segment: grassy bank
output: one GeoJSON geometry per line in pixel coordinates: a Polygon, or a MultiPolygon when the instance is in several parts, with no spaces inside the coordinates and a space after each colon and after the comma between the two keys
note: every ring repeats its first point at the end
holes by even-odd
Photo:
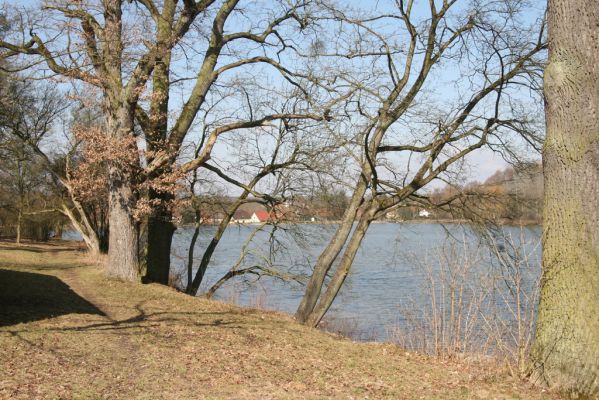
{"type": "Polygon", "coordinates": [[[0,243],[0,399],[64,398],[181,399],[210,398],[387,398],[410,399],[527,399],[558,398],[484,365],[464,365],[456,362],[440,361],[409,353],[392,344],[357,343],[298,325],[288,316],[241,308],[214,301],[192,298],[158,285],[138,285],[106,279],[99,267],[94,266],[76,249],[65,243],[44,245],[34,244],[17,247],[10,243],[0,243]]]}

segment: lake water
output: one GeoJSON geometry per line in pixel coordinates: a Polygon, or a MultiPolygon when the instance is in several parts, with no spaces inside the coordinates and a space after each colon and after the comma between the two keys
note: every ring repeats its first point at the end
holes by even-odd
{"type": "MultiPolygon", "coordinates": [[[[461,306],[470,316],[474,306],[511,323],[515,314],[514,307],[527,308],[534,307],[534,299],[516,301],[513,282],[522,282],[515,291],[529,297],[540,274],[540,227],[515,228],[509,227],[502,228],[495,242],[495,251],[482,243],[479,237],[467,226],[455,225],[404,223],[376,223],[371,226],[357,255],[346,283],[325,318],[331,326],[350,334],[357,339],[380,340],[393,340],[398,328],[404,331],[432,315],[434,309],[442,309],[445,314],[453,312],[458,293],[461,306]]],[[[242,248],[246,246],[246,255],[239,266],[264,265],[288,275],[299,276],[308,274],[316,258],[334,232],[335,225],[307,225],[268,227],[254,235],[250,243],[246,243],[257,226],[229,226],[215,252],[199,292],[204,292],[229,270],[238,261],[242,248]]],[[[293,313],[302,298],[302,284],[272,278],[249,275],[230,280],[215,294],[215,298],[240,304],[293,313]]],[[[173,240],[172,266],[175,271],[184,271],[185,259],[193,228],[179,228],[173,240]]],[[[214,233],[215,227],[207,226],[202,228],[195,254],[199,261],[204,249],[214,233]]],[[[467,324],[466,317],[460,318],[459,324],[467,324]]]]}

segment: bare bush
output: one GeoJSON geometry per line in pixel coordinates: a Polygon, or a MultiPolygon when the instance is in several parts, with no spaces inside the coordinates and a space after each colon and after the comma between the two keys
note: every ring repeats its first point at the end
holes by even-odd
{"type": "Polygon", "coordinates": [[[421,279],[421,297],[402,301],[399,310],[399,321],[389,336],[406,349],[444,358],[467,357],[489,357],[507,365],[513,374],[523,374],[534,330],[534,323],[539,293],[540,267],[538,256],[539,240],[527,239],[522,228],[518,236],[509,231],[502,230],[487,231],[477,245],[468,232],[459,240],[449,241],[433,253],[412,256],[411,261],[421,279]]]}

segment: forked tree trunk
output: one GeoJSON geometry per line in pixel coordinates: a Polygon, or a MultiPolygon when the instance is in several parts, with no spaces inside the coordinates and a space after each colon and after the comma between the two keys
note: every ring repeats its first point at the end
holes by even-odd
{"type": "Polygon", "coordinates": [[[79,203],[75,200],[73,200],[81,220],[76,217],[66,204],[63,204],[61,212],[68,217],[73,227],[82,237],[91,256],[98,256],[102,251],[101,240],[91,226],[83,209],[79,203]]]}
{"type": "Polygon", "coordinates": [[[347,240],[351,231],[358,209],[362,203],[364,194],[366,193],[367,185],[364,179],[360,178],[341,222],[334,235],[325,249],[317,259],[313,272],[307,285],[303,297],[295,315],[296,320],[303,324],[307,323],[316,305],[322,290],[327,273],[329,272],[347,240]]]}
{"type": "Polygon", "coordinates": [[[333,303],[348,275],[354,259],[358,251],[370,225],[374,218],[377,209],[375,204],[371,204],[364,212],[360,218],[357,225],[348,242],[347,246],[333,275],[324,293],[321,294],[320,299],[306,320],[305,324],[313,327],[317,326],[333,303]]]}
{"type": "MultiPolygon", "coordinates": [[[[361,167],[361,173],[357,180],[352,196],[338,228],[326,247],[317,259],[313,272],[307,285],[301,302],[296,312],[295,316],[296,320],[303,324],[309,323],[310,319],[315,319],[312,315],[321,294],[326,277],[342,250],[347,241],[353,227],[359,209],[362,204],[369,185],[365,177],[372,175],[372,166],[368,160],[363,160],[361,167]]],[[[385,117],[380,119],[372,137],[369,142],[367,148],[370,155],[376,157],[376,150],[380,145],[386,131],[392,122],[392,119],[385,117]]],[[[323,316],[330,305],[318,308],[322,309],[326,308],[322,314],[323,316]]],[[[352,265],[353,256],[349,261],[348,269],[352,265]]],[[[321,315],[318,319],[319,322],[322,317],[321,315]]]]}
{"type": "Polygon", "coordinates": [[[549,5],[549,63],[545,72],[546,117],[547,133],[543,159],[545,186],[543,241],[543,275],[536,335],[532,353],[533,365],[533,378],[572,395],[592,398],[599,397],[599,7],[596,0],[550,0],[549,5]]]}

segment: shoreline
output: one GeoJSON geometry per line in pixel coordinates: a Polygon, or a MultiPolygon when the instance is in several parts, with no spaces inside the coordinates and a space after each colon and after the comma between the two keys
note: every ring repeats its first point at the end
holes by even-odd
{"type": "MultiPolygon", "coordinates": [[[[401,221],[393,220],[376,220],[371,223],[373,224],[449,224],[460,225],[471,224],[471,221],[464,219],[414,219],[401,221]]],[[[496,225],[501,226],[521,227],[542,226],[542,223],[538,221],[528,220],[523,220],[521,221],[499,221],[496,225]]],[[[337,225],[342,222],[339,220],[332,220],[328,221],[285,221],[279,222],[279,224],[294,225],[337,225]]],[[[262,224],[258,223],[240,223],[232,222],[227,225],[242,226],[258,226],[262,224]]],[[[191,228],[195,226],[195,224],[182,224],[177,226],[177,228],[191,228]]],[[[218,223],[205,223],[201,226],[218,226],[218,223]]]]}

